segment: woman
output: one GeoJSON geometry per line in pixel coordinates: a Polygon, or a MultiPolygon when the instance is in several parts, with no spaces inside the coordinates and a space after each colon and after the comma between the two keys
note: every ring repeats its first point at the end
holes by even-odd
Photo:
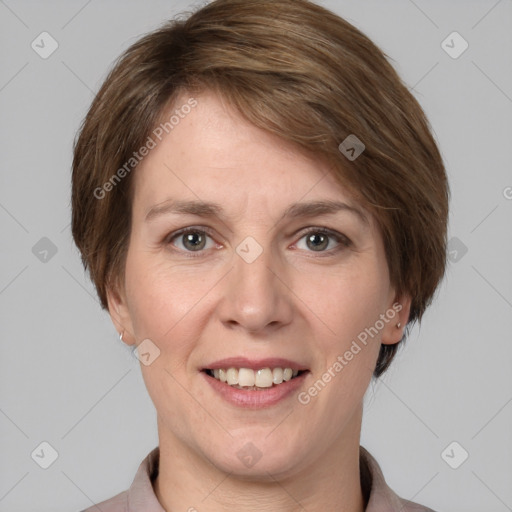
{"type": "Polygon", "coordinates": [[[159,444],[142,463],[129,490],[97,505],[103,512],[116,511],[324,510],[381,512],[432,510],[399,497],[387,486],[377,461],[360,444],[363,397],[370,381],[387,370],[410,325],[422,317],[444,273],[449,190],[443,163],[422,110],[378,48],[356,28],[329,11],[305,0],[216,0],[181,21],[171,21],[132,45],[111,71],[88,112],[75,145],[73,168],[72,233],[100,297],[124,343],[135,347],[148,391],[157,411],[159,444]]]}

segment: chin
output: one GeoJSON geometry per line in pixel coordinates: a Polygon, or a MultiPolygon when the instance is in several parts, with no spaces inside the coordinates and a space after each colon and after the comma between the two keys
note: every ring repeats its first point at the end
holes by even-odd
{"type": "Polygon", "coordinates": [[[285,476],[298,468],[300,455],[299,450],[303,448],[303,444],[299,443],[295,447],[290,444],[282,443],[280,439],[270,440],[266,438],[268,434],[259,430],[259,435],[251,435],[241,436],[237,439],[232,439],[228,446],[224,447],[222,456],[219,449],[207,456],[216,467],[227,473],[240,478],[250,480],[264,480],[273,481],[276,475],[285,476]]]}

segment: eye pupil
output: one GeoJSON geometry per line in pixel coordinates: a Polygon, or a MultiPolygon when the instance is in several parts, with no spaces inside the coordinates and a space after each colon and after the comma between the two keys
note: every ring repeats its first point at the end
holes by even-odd
{"type": "Polygon", "coordinates": [[[197,232],[193,232],[195,233],[188,233],[184,235],[184,246],[193,250],[203,249],[205,241],[203,236],[197,232]],[[193,245],[190,246],[186,245],[189,243],[193,245]]]}
{"type": "Polygon", "coordinates": [[[328,244],[328,238],[326,235],[318,233],[314,233],[314,234],[309,235],[307,239],[308,245],[311,248],[315,250],[319,249],[324,249],[328,244]]]}

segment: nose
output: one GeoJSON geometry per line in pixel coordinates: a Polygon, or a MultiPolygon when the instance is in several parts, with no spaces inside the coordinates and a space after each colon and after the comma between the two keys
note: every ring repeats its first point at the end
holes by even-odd
{"type": "Polygon", "coordinates": [[[273,255],[271,249],[265,249],[253,262],[235,253],[233,260],[234,267],[226,277],[222,293],[223,297],[218,305],[218,313],[222,322],[228,327],[242,329],[252,333],[264,333],[268,331],[274,331],[290,323],[293,317],[293,294],[289,287],[286,269],[280,262],[279,258],[273,255]]]}

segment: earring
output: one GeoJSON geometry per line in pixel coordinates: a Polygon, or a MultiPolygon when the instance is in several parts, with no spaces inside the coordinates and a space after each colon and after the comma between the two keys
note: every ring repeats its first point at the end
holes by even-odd
{"type": "Polygon", "coordinates": [[[125,331],[121,332],[119,335],[119,339],[123,342],[124,341],[123,338],[123,332],[125,331]]]}
{"type": "Polygon", "coordinates": [[[402,327],[401,326],[401,324],[399,321],[396,326],[398,328],[402,327]]]}

